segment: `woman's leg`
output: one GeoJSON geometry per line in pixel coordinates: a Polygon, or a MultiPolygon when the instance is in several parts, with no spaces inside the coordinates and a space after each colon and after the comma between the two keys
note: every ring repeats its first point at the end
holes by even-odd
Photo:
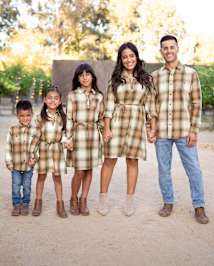
{"type": "Polygon", "coordinates": [[[101,173],[100,190],[99,199],[98,212],[102,215],[107,215],[109,211],[109,208],[107,202],[107,194],[109,186],[113,172],[117,159],[115,159],[105,158],[104,162],[102,166],[101,173]]]}
{"type": "Polygon", "coordinates": [[[134,196],[136,185],[138,174],[138,160],[136,159],[132,159],[128,158],[126,159],[127,167],[127,192],[126,199],[124,207],[124,214],[128,216],[129,216],[133,215],[135,211],[134,200],[134,196]]]}

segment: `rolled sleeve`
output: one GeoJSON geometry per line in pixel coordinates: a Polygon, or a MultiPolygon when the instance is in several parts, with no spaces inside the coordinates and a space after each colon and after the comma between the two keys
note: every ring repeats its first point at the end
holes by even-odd
{"type": "Polygon", "coordinates": [[[113,116],[114,109],[115,107],[115,97],[111,84],[108,87],[107,92],[107,96],[105,102],[105,108],[104,117],[107,118],[112,118],[113,116]]]}

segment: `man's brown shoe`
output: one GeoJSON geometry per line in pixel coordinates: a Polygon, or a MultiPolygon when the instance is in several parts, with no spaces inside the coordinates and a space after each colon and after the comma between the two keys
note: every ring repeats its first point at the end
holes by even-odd
{"type": "Polygon", "coordinates": [[[57,201],[56,207],[58,216],[62,218],[67,218],[67,214],[64,207],[64,202],[62,201],[57,201]]]}
{"type": "Polygon", "coordinates": [[[198,223],[202,224],[206,224],[210,221],[209,220],[205,213],[204,207],[197,207],[199,208],[195,208],[195,218],[198,223]]]}
{"type": "Polygon", "coordinates": [[[32,213],[33,216],[40,216],[42,209],[42,199],[36,199],[34,205],[34,207],[32,213]]]}
{"type": "Polygon", "coordinates": [[[73,215],[79,215],[80,213],[79,209],[78,198],[71,198],[70,203],[70,213],[73,215]]]}
{"type": "Polygon", "coordinates": [[[164,203],[164,206],[162,208],[159,212],[159,216],[163,217],[167,217],[170,216],[171,213],[173,208],[173,204],[164,203]]]}
{"type": "Polygon", "coordinates": [[[84,216],[88,216],[90,214],[89,210],[87,206],[87,199],[85,198],[80,198],[79,207],[80,214],[84,216]]]}
{"type": "Polygon", "coordinates": [[[27,216],[29,213],[29,205],[27,204],[22,204],[21,207],[20,212],[22,216],[27,216]]]}
{"type": "Polygon", "coordinates": [[[21,205],[19,204],[15,205],[14,206],[11,213],[12,216],[19,216],[20,215],[20,211],[21,205]]]}

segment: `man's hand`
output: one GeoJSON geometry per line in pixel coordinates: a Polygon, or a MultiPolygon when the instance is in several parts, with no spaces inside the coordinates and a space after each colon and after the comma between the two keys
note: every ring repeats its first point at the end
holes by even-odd
{"type": "Polygon", "coordinates": [[[191,132],[190,131],[187,137],[187,146],[190,147],[191,147],[197,143],[197,133],[191,132]]]}

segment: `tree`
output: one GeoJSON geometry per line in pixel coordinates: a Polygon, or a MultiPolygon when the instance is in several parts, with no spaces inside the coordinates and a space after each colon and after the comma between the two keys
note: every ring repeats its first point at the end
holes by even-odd
{"type": "Polygon", "coordinates": [[[0,46],[1,48],[5,46],[8,36],[9,38],[15,30],[18,25],[18,17],[19,13],[17,7],[14,5],[12,0],[2,0],[0,3],[0,46]]]}

